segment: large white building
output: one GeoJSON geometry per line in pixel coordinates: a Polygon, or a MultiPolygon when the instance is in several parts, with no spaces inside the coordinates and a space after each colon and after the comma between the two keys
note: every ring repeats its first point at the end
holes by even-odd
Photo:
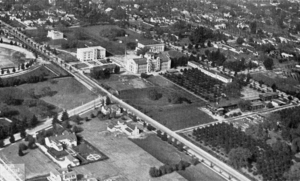
{"type": "Polygon", "coordinates": [[[47,37],[51,38],[52,40],[63,39],[64,37],[63,38],[63,33],[58,31],[50,30],[52,31],[48,31],[47,37]]]}
{"type": "Polygon", "coordinates": [[[129,59],[126,63],[126,69],[131,72],[137,74],[146,73],[150,73],[156,71],[162,71],[167,70],[171,68],[171,61],[169,57],[164,53],[158,53],[148,52],[144,55],[146,56],[141,58],[137,58],[129,59]]]}
{"type": "Polygon", "coordinates": [[[138,40],[137,46],[136,48],[136,52],[139,48],[140,49],[147,47],[148,47],[150,52],[158,53],[163,52],[165,48],[165,44],[164,43],[160,43],[153,40],[138,40]]]}
{"type": "Polygon", "coordinates": [[[100,46],[95,46],[97,47],[93,47],[81,48],[77,49],[77,58],[81,61],[90,61],[99,60],[105,58],[106,54],[106,49],[100,46]]]}

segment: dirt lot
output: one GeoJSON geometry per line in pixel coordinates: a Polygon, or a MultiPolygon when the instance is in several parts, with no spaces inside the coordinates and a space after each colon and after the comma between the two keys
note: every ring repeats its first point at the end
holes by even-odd
{"type": "Polygon", "coordinates": [[[119,97],[159,122],[171,129],[176,130],[185,128],[214,121],[210,116],[198,109],[200,107],[204,106],[205,104],[202,100],[175,86],[167,83],[162,79],[158,77],[154,77],[148,80],[156,87],[143,88],[141,89],[132,89],[121,91],[119,97]],[[168,101],[169,95],[175,93],[181,97],[185,98],[192,103],[185,102],[178,104],[173,104],[168,101]],[[159,100],[153,101],[148,98],[148,92],[152,89],[154,89],[163,95],[159,100]]]}
{"type": "MultiPolygon", "coordinates": [[[[150,135],[152,136],[148,136],[146,139],[132,140],[132,142],[133,142],[139,146],[152,155],[160,161],[165,164],[175,164],[182,160],[190,162],[191,161],[191,157],[182,152],[180,152],[174,147],[166,142],[162,141],[161,139],[154,135],[150,135]]],[[[199,164],[195,166],[191,166],[184,171],[179,171],[178,173],[190,181],[197,181],[201,180],[206,181],[223,181],[224,179],[205,166],[201,164],[199,164]]]]}
{"type": "Polygon", "coordinates": [[[49,172],[54,171],[59,168],[55,163],[50,160],[47,156],[38,149],[30,150],[26,152],[28,152],[25,156],[19,157],[18,154],[18,146],[20,142],[13,144],[8,147],[3,148],[5,149],[0,150],[0,158],[7,162],[5,163],[14,164],[25,164],[25,169],[26,179],[27,179],[38,176],[49,174],[49,172]]]}
{"type": "MultiPolygon", "coordinates": [[[[185,180],[177,173],[173,173],[156,179],[152,179],[149,175],[149,171],[150,167],[163,165],[159,161],[133,143],[124,136],[117,137],[112,134],[108,134],[106,130],[107,125],[108,121],[99,121],[97,118],[92,120],[81,125],[85,130],[81,133],[86,140],[98,149],[109,157],[109,159],[104,161],[97,162],[90,164],[78,167],[74,169],[78,174],[83,173],[98,178],[102,180],[109,178],[118,178],[118,180],[127,181],[139,180],[143,181],[150,180],[166,181],[185,180]]],[[[90,114],[81,116],[84,117],[90,114]]]]}
{"type": "Polygon", "coordinates": [[[87,102],[91,101],[96,98],[96,96],[76,80],[75,79],[71,77],[66,77],[68,78],[63,78],[51,80],[34,84],[25,84],[20,86],[21,89],[25,90],[34,89],[36,93],[37,93],[41,92],[43,88],[47,88],[48,87],[53,91],[57,91],[57,93],[53,96],[47,96],[41,99],[45,101],[58,107],[62,109],[71,109],[81,105],[87,102]]]}

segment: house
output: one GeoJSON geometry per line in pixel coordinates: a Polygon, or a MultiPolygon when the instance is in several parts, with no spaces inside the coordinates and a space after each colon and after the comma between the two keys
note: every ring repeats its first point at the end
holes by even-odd
{"type": "Polygon", "coordinates": [[[129,59],[126,63],[126,69],[131,72],[137,74],[145,73],[149,73],[155,71],[162,71],[167,70],[171,68],[171,61],[169,57],[164,53],[159,53],[147,52],[145,56],[145,57],[129,59]]]}
{"type": "Polygon", "coordinates": [[[79,48],[77,50],[77,57],[80,61],[84,62],[85,61],[93,61],[102,59],[106,57],[106,49],[100,46],[94,46],[96,47],[79,48]]]}
{"type": "Polygon", "coordinates": [[[260,94],[259,96],[262,101],[271,101],[273,99],[277,99],[279,97],[277,92],[267,92],[269,93],[260,94]]]}
{"type": "Polygon", "coordinates": [[[217,29],[225,29],[226,28],[226,24],[222,23],[223,24],[219,24],[214,26],[216,30],[217,29]]]}
{"type": "Polygon", "coordinates": [[[111,110],[109,106],[102,106],[101,108],[101,112],[105,115],[107,115],[111,113],[111,110]]]}
{"type": "Polygon", "coordinates": [[[253,111],[259,110],[265,108],[265,104],[260,101],[256,101],[258,102],[251,102],[250,108],[251,107],[250,109],[253,111]]]}
{"type": "Polygon", "coordinates": [[[49,31],[48,32],[47,38],[48,37],[52,39],[52,40],[63,39],[64,37],[63,38],[63,33],[58,31],[51,30],[49,31]]]}
{"type": "Polygon", "coordinates": [[[124,121],[120,120],[122,121],[119,120],[116,125],[109,125],[107,128],[108,131],[113,132],[117,131],[122,132],[128,135],[129,136],[139,136],[142,131],[143,130],[137,127],[139,126],[128,124],[127,125],[124,121]]]}
{"type": "Polygon", "coordinates": [[[75,134],[70,132],[66,130],[60,135],[56,135],[45,138],[45,143],[48,147],[53,148],[58,151],[62,151],[63,149],[62,143],[63,144],[64,144],[68,147],[77,146],[77,138],[75,134]]]}
{"type": "Polygon", "coordinates": [[[77,175],[75,171],[70,171],[67,169],[63,169],[58,171],[52,172],[50,172],[50,175],[46,178],[50,181],[77,181],[77,175]]]}

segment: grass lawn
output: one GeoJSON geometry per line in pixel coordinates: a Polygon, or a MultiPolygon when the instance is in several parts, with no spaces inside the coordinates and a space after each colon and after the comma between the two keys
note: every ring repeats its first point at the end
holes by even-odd
{"type": "Polygon", "coordinates": [[[53,63],[47,64],[44,65],[47,67],[54,72],[59,76],[66,76],[70,75],[71,76],[69,73],[58,65],[52,62],[53,63]]]}
{"type": "Polygon", "coordinates": [[[146,82],[142,79],[137,76],[133,75],[127,75],[111,74],[110,78],[108,79],[98,80],[98,82],[111,88],[115,90],[121,91],[124,90],[139,88],[146,88],[152,86],[150,83],[146,82]]]}
{"type": "Polygon", "coordinates": [[[81,105],[87,102],[91,101],[96,98],[96,96],[75,79],[72,77],[66,77],[68,78],[63,78],[50,80],[43,82],[42,82],[35,84],[25,84],[20,86],[21,89],[26,90],[34,89],[35,93],[39,93],[44,89],[48,87],[53,91],[57,91],[58,92],[54,95],[50,97],[50,96],[43,97],[42,100],[43,100],[58,107],[62,109],[71,109],[81,105]]]}
{"type": "Polygon", "coordinates": [[[34,84],[26,84],[29,88],[28,90],[24,90],[20,88],[21,86],[0,88],[0,110],[4,113],[9,110],[15,110],[19,112],[19,114],[12,117],[18,118],[16,119],[22,120],[26,116],[29,120],[34,114],[39,118],[45,118],[45,117],[53,115],[54,111],[55,112],[59,110],[54,106],[40,99],[33,98],[30,90],[34,84]],[[24,100],[21,105],[8,105],[5,100],[5,99],[10,96],[16,99],[24,100]],[[28,101],[34,101],[36,104],[33,106],[29,106],[28,101]]]}
{"type": "MultiPolygon", "coordinates": [[[[175,164],[182,160],[190,162],[191,161],[191,157],[182,152],[180,152],[173,146],[163,141],[155,135],[150,135],[145,139],[132,139],[131,141],[133,142],[152,155],[160,161],[165,164],[175,164]]],[[[199,164],[195,166],[191,166],[184,171],[178,171],[178,173],[188,180],[191,181],[197,181],[201,180],[206,181],[212,180],[210,181],[223,181],[224,179],[211,170],[205,166],[201,164],[199,164]]]]}
{"type": "Polygon", "coordinates": [[[28,152],[25,156],[19,157],[18,154],[18,146],[20,142],[19,142],[9,146],[4,148],[5,149],[0,150],[0,157],[9,164],[24,164],[25,166],[25,171],[26,179],[32,178],[38,176],[45,175],[52,171],[53,173],[56,169],[60,168],[53,162],[43,153],[38,149],[30,150],[24,152],[28,152]]]}
{"type": "Polygon", "coordinates": [[[277,74],[271,74],[260,73],[256,74],[252,74],[253,79],[257,81],[263,81],[266,85],[271,86],[275,83],[277,87],[281,90],[286,91],[297,91],[297,88],[293,87],[300,84],[299,83],[297,80],[296,80],[292,78],[284,78],[280,76],[275,75],[277,74]]]}
{"type": "MultiPolygon", "coordinates": [[[[119,97],[131,105],[142,111],[151,117],[169,128],[173,130],[177,130],[193,126],[210,122],[214,121],[210,116],[198,109],[198,107],[202,107],[206,104],[198,98],[179,88],[173,85],[168,85],[164,87],[153,87],[138,89],[132,89],[121,91],[119,97]],[[175,93],[181,97],[188,99],[191,103],[184,102],[180,104],[175,104],[169,103],[168,99],[169,95],[175,93]],[[161,99],[155,101],[148,98],[148,90],[154,89],[163,95],[161,99]]],[[[155,84],[159,84],[163,81],[160,78],[155,84]]]]}
{"type": "MultiPolygon", "coordinates": [[[[81,166],[74,168],[77,173],[87,174],[100,179],[100,180],[104,180],[110,178],[119,178],[115,180],[129,181],[138,180],[144,181],[149,180],[166,181],[170,181],[185,180],[179,174],[175,173],[170,174],[159,178],[152,179],[149,175],[149,171],[150,167],[156,166],[157,167],[163,164],[160,162],[145,151],[133,143],[125,136],[119,136],[117,137],[111,134],[106,131],[107,127],[108,121],[100,121],[96,118],[82,124],[81,127],[85,130],[81,133],[83,136],[83,138],[110,158],[104,161],[97,162],[81,166]]],[[[81,116],[83,117],[90,116],[90,112],[87,114],[81,116]]]]}
{"type": "Polygon", "coordinates": [[[0,68],[11,67],[16,67],[20,64],[25,62],[25,54],[22,53],[14,50],[12,49],[1,47],[0,50],[0,57],[1,61],[0,64],[0,68]]]}
{"type": "Polygon", "coordinates": [[[100,31],[104,29],[112,28],[113,27],[118,27],[114,25],[95,25],[97,26],[93,26],[85,27],[83,29],[85,34],[92,40],[96,40],[99,46],[106,48],[107,52],[114,54],[120,55],[124,54],[124,44],[120,44],[119,42],[113,42],[108,40],[108,39],[101,36],[100,35],[100,31]]]}

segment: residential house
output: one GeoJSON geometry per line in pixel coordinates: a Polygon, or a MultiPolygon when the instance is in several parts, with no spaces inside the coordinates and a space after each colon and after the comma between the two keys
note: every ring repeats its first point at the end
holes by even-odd
{"type": "Polygon", "coordinates": [[[250,109],[253,111],[259,110],[265,108],[265,104],[263,102],[259,101],[255,102],[251,102],[250,108],[251,107],[250,109]]]}
{"type": "Polygon", "coordinates": [[[267,92],[269,93],[260,94],[259,96],[262,101],[270,101],[274,99],[277,99],[279,97],[277,92],[267,92]]]}
{"type": "Polygon", "coordinates": [[[62,151],[63,149],[62,143],[63,144],[64,144],[68,147],[77,146],[77,138],[75,134],[70,132],[66,130],[60,135],[56,135],[45,138],[45,142],[48,147],[56,149],[58,151],[62,151]]]}
{"type": "Polygon", "coordinates": [[[70,171],[67,169],[63,169],[58,171],[52,172],[50,172],[50,175],[46,178],[50,181],[77,181],[77,175],[75,171],[70,171]]]}
{"type": "Polygon", "coordinates": [[[64,36],[62,32],[51,30],[47,32],[49,33],[48,34],[47,37],[51,38],[53,40],[63,39],[64,37],[62,36],[64,36]]]}

